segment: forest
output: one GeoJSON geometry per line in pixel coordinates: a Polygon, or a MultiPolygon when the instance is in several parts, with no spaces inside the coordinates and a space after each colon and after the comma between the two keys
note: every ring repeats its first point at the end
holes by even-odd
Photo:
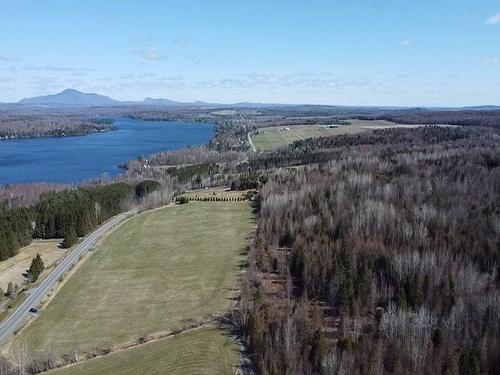
{"type": "Polygon", "coordinates": [[[63,238],[73,229],[79,237],[84,236],[104,221],[120,212],[124,211],[124,204],[133,198],[135,191],[134,187],[123,183],[116,183],[105,186],[87,187],[45,194],[35,208],[37,215],[35,229],[33,235],[37,238],[63,238]]]}
{"type": "Polygon", "coordinates": [[[5,211],[0,211],[0,260],[4,260],[17,254],[18,250],[22,247],[28,245],[31,241],[33,228],[31,227],[35,217],[34,209],[22,207],[5,211]]]}
{"type": "MultiPolygon", "coordinates": [[[[432,127],[428,128],[389,130],[355,135],[304,141],[294,145],[286,152],[306,160],[314,153],[329,150],[330,160],[309,166],[275,170],[260,190],[258,229],[250,253],[237,322],[244,333],[258,373],[267,374],[496,374],[500,368],[500,149],[498,134],[492,130],[432,127]]],[[[282,159],[271,153],[273,167],[282,159]]]]}
{"type": "Polygon", "coordinates": [[[244,339],[257,374],[499,374],[500,362],[500,142],[499,111],[458,111],[347,109],[306,107],[299,109],[271,109],[224,111],[137,112],[131,117],[215,122],[216,135],[209,145],[159,153],[126,162],[127,175],[116,181],[77,188],[45,185],[0,188],[0,223],[1,257],[9,257],[33,238],[64,238],[63,246],[69,246],[109,217],[125,209],[132,200],[150,208],[171,201],[177,192],[215,186],[230,186],[232,190],[260,189],[254,203],[258,226],[250,246],[238,309],[232,317],[244,339]],[[298,141],[285,148],[267,152],[249,152],[247,133],[256,127],[287,123],[310,123],[317,114],[326,124],[354,117],[390,120],[408,124],[450,124],[457,125],[387,129],[298,141]]]}
{"type": "Polygon", "coordinates": [[[109,119],[98,118],[90,116],[71,114],[64,112],[51,111],[18,110],[0,111],[0,139],[19,138],[50,137],[54,137],[83,135],[91,133],[115,130],[114,121],[109,119]]]}
{"type": "Polygon", "coordinates": [[[398,110],[380,114],[360,116],[355,116],[360,119],[377,120],[385,120],[403,124],[424,124],[431,125],[444,124],[466,126],[474,126],[497,127],[500,121],[500,110],[471,110],[473,109],[451,110],[407,109],[409,110],[398,110]]]}
{"type": "Polygon", "coordinates": [[[39,201],[36,205],[28,207],[20,207],[0,212],[0,260],[4,260],[17,254],[20,248],[29,244],[33,238],[65,238],[65,244],[74,244],[78,238],[87,234],[107,219],[125,210],[134,197],[135,187],[124,183],[114,183],[108,185],[84,187],[44,193],[40,196],[39,201]]]}

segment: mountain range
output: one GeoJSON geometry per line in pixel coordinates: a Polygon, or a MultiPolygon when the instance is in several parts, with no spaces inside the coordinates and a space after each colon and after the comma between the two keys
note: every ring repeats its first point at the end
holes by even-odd
{"type": "Polygon", "coordinates": [[[105,106],[113,106],[118,105],[121,103],[106,96],[92,93],[85,93],[72,89],[67,89],[59,93],[51,95],[40,96],[22,99],[17,103],[23,105],[31,106],[78,107],[105,106]]]}
{"type": "MultiPolygon", "coordinates": [[[[197,107],[216,107],[222,105],[215,103],[208,103],[200,101],[192,102],[181,102],[160,98],[152,98],[148,97],[141,101],[119,101],[103,95],[92,93],[85,93],[72,89],[67,89],[57,94],[40,96],[22,99],[16,103],[10,104],[34,107],[56,108],[71,107],[99,107],[139,105],[152,106],[163,106],[178,107],[182,106],[197,107]]],[[[251,106],[250,103],[238,103],[230,106],[251,106]]],[[[254,104],[257,106],[260,104],[254,104]]]]}
{"type": "MultiPolygon", "coordinates": [[[[22,99],[16,103],[0,103],[0,108],[8,108],[13,106],[53,108],[94,107],[127,106],[137,105],[144,106],[171,107],[213,107],[252,108],[288,107],[295,105],[266,103],[255,103],[245,102],[230,104],[209,103],[200,101],[190,102],[181,102],[160,98],[152,98],[148,97],[141,101],[119,101],[103,95],[92,93],[84,93],[70,88],[59,93],[22,99]]],[[[492,105],[484,105],[482,106],[472,106],[457,108],[434,108],[432,109],[451,110],[499,110],[500,106],[492,105]]],[[[370,108],[389,109],[403,109],[412,107],[372,107],[370,108]]],[[[306,108],[310,105],[304,105],[306,108]]]]}

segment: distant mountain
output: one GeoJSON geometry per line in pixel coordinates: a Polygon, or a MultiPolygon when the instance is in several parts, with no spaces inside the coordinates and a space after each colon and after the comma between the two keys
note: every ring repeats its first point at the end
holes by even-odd
{"type": "Polygon", "coordinates": [[[168,107],[188,107],[209,109],[224,108],[256,109],[271,108],[292,108],[304,110],[313,109],[317,110],[322,108],[329,109],[335,108],[339,110],[345,109],[350,110],[354,108],[370,110],[391,110],[403,112],[408,111],[414,112],[417,111],[440,110],[450,111],[465,110],[500,110],[500,106],[490,105],[459,107],[409,107],[387,106],[368,106],[364,107],[356,106],[307,105],[268,103],[261,103],[243,102],[228,104],[212,103],[200,101],[190,102],[182,102],[161,98],[154,98],[148,97],[141,101],[119,101],[106,96],[93,93],[85,93],[72,89],[66,89],[60,93],[23,99],[16,103],[0,103],[0,108],[10,108],[19,106],[56,108],[67,107],[65,108],[78,107],[145,106],[168,107]]]}
{"type": "Polygon", "coordinates": [[[153,98],[147,97],[141,102],[137,102],[133,104],[137,104],[149,105],[158,106],[175,106],[185,104],[180,102],[174,101],[167,99],[157,98],[153,98]]]}
{"type": "Polygon", "coordinates": [[[214,107],[221,106],[221,104],[215,103],[209,103],[201,101],[189,102],[180,102],[167,99],[159,98],[153,98],[147,97],[141,102],[129,102],[132,104],[156,106],[174,106],[178,107],[180,106],[187,107],[214,107]]]}
{"type": "Polygon", "coordinates": [[[464,107],[461,109],[474,110],[499,110],[500,108],[500,106],[494,105],[482,105],[478,106],[464,107]]]}
{"type": "Polygon", "coordinates": [[[19,100],[18,104],[33,106],[58,107],[81,107],[104,106],[113,106],[120,105],[121,103],[106,96],[92,93],[85,93],[72,89],[67,89],[57,94],[27,98],[19,100]]]}

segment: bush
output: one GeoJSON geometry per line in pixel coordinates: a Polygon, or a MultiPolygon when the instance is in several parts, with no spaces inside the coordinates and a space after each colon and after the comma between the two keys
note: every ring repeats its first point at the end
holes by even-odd
{"type": "Polygon", "coordinates": [[[176,200],[178,204],[185,204],[189,203],[189,199],[187,197],[181,196],[182,197],[178,197],[177,200],[176,200]]]}

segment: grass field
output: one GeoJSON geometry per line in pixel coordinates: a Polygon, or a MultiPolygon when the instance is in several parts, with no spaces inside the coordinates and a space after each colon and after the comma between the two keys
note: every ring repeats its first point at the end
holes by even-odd
{"type": "Polygon", "coordinates": [[[71,352],[75,344],[81,352],[87,351],[93,346],[100,347],[125,343],[155,332],[177,329],[187,326],[190,322],[202,320],[226,310],[231,300],[232,291],[238,286],[239,266],[242,259],[241,253],[255,225],[249,204],[245,202],[192,202],[188,204],[171,206],[144,213],[126,222],[109,235],[90,257],[68,281],[56,297],[33,323],[13,343],[25,342],[35,355],[40,355],[49,345],[59,356],[71,352]]]}
{"type": "Polygon", "coordinates": [[[9,282],[17,283],[21,288],[25,283],[25,279],[22,274],[26,272],[30,265],[33,258],[39,253],[46,267],[49,267],[59,259],[66,253],[65,249],[58,248],[60,241],[57,240],[51,241],[33,241],[31,244],[20,249],[18,254],[10,258],[0,262],[0,287],[5,291],[7,288],[9,282]]]}
{"type": "Polygon", "coordinates": [[[234,364],[238,363],[239,347],[226,333],[216,328],[202,328],[184,334],[153,342],[135,348],[113,353],[107,356],[92,360],[52,372],[55,375],[133,375],[137,374],[146,375],[160,374],[177,375],[191,374],[208,375],[234,375],[234,364]]]}
{"type": "Polygon", "coordinates": [[[342,134],[350,134],[373,129],[385,128],[397,126],[396,124],[390,122],[384,121],[352,120],[347,120],[352,124],[348,125],[340,125],[336,128],[331,129],[320,125],[303,125],[289,126],[286,131],[284,127],[271,127],[258,129],[258,134],[251,136],[252,141],[257,150],[269,150],[285,146],[299,140],[308,138],[330,136],[342,134]]]}

